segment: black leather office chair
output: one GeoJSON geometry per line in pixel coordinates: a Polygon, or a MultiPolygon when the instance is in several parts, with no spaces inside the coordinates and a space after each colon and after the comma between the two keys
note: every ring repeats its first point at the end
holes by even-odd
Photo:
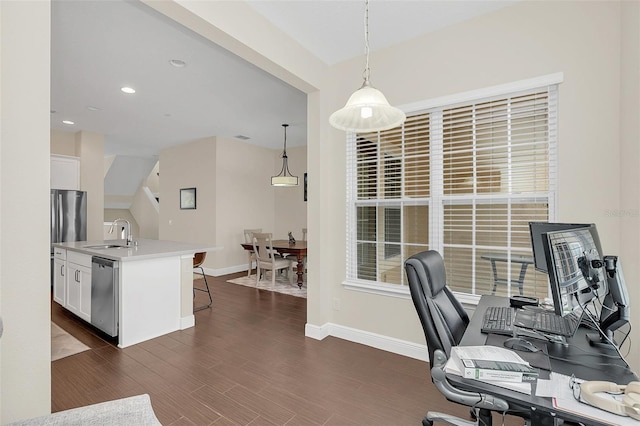
{"type": "Polygon", "coordinates": [[[446,274],[444,262],[440,254],[435,250],[420,252],[406,260],[405,269],[412,298],[424,331],[428,349],[432,381],[441,393],[450,401],[469,406],[476,421],[470,421],[438,412],[428,412],[422,421],[423,426],[430,426],[436,421],[454,425],[491,425],[491,410],[505,412],[509,409],[508,403],[501,399],[488,395],[458,389],[446,380],[444,366],[451,352],[451,348],[460,342],[469,322],[469,317],[460,303],[446,285],[446,274]]]}

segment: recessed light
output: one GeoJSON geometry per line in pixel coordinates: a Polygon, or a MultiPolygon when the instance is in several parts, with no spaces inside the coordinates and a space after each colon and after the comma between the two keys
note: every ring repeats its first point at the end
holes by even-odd
{"type": "Polygon", "coordinates": [[[121,88],[121,91],[127,94],[132,94],[136,93],[135,89],[134,89],[130,87],[126,87],[126,86],[121,88]]]}
{"type": "Polygon", "coordinates": [[[93,106],[87,106],[87,109],[91,111],[99,111],[100,109],[100,108],[93,106]]]}
{"type": "Polygon", "coordinates": [[[183,61],[178,59],[173,59],[168,62],[173,66],[179,68],[185,67],[186,66],[186,62],[183,61]]]}
{"type": "Polygon", "coordinates": [[[68,120],[63,120],[62,123],[68,125],[74,125],[75,123],[75,122],[68,120]]]}

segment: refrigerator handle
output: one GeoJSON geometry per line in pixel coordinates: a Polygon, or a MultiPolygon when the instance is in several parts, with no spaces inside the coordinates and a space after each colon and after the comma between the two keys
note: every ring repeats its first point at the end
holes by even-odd
{"type": "Polygon", "coordinates": [[[62,231],[64,228],[63,224],[64,220],[63,207],[62,198],[63,200],[62,194],[58,194],[58,228],[56,231],[58,235],[58,239],[61,243],[63,239],[62,236],[62,231]]]}

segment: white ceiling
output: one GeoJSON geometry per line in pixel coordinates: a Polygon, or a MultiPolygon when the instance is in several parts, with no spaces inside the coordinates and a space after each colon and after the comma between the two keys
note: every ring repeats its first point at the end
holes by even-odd
{"type": "MultiPolygon", "coordinates": [[[[275,149],[282,148],[283,132],[281,124],[288,123],[287,146],[306,145],[306,95],[136,1],[105,0],[89,1],[53,0],[52,5],[51,88],[51,128],[74,132],[83,130],[105,134],[105,155],[154,156],[163,148],[210,136],[234,137],[241,135],[251,138],[246,142],[275,149]],[[122,94],[119,89],[127,84],[138,91],[132,95],[122,94]],[[185,67],[177,68],[168,63],[172,58],[187,62],[185,67]],[[73,120],[73,125],[62,124],[62,120],[73,120]]],[[[332,64],[364,54],[364,1],[325,1],[321,0],[273,1],[247,1],[251,7],[295,39],[325,63],[332,64]]],[[[516,1],[437,1],[371,0],[369,16],[370,46],[373,51],[508,5],[516,1]]]]}

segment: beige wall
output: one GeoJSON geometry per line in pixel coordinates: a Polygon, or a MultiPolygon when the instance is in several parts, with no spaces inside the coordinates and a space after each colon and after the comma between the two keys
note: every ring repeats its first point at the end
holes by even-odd
{"type": "MultiPolygon", "coordinates": [[[[307,146],[287,148],[288,163],[291,173],[299,178],[299,185],[295,187],[273,187],[275,203],[274,207],[275,211],[273,230],[274,238],[287,238],[288,232],[291,231],[295,239],[302,239],[302,228],[307,227],[307,202],[304,201],[304,174],[307,169],[307,146]]],[[[276,175],[280,170],[282,166],[281,151],[276,151],[275,160],[271,170],[271,175],[276,175]]]]}
{"type": "MultiPolygon", "coordinates": [[[[392,104],[400,105],[559,72],[564,72],[564,82],[560,85],[559,178],[559,221],[596,222],[606,252],[619,252],[621,248],[620,218],[610,214],[610,210],[621,209],[620,153],[621,147],[620,120],[621,8],[618,2],[522,2],[487,16],[466,22],[376,53],[372,55],[373,84],[384,92],[392,104]],[[603,38],[593,32],[593,28],[605,33],[603,38]]],[[[360,293],[343,289],[340,283],[344,276],[344,252],[334,258],[332,278],[325,283],[331,286],[329,298],[341,299],[341,311],[323,310],[318,317],[309,317],[309,321],[316,324],[329,322],[414,342],[425,342],[410,301],[360,293]]],[[[333,185],[335,192],[322,197],[323,203],[336,205],[340,216],[334,239],[321,250],[338,250],[345,240],[337,236],[344,231],[343,197],[344,172],[324,159],[344,157],[344,147],[328,142],[332,155],[321,158],[323,171],[333,170],[341,179],[333,185]]],[[[356,85],[362,66],[361,60],[353,60],[335,67],[334,84],[329,93],[349,94],[356,85]],[[354,76],[341,79],[337,76],[354,76]]],[[[637,270],[638,251],[628,252],[624,270],[637,270]]],[[[628,144],[638,145],[637,132],[626,140],[628,144]]],[[[333,232],[321,224],[321,239],[333,232]]],[[[326,106],[328,111],[340,108],[341,101],[326,106]]],[[[339,132],[332,132],[332,141],[344,138],[339,132]]],[[[638,234],[637,217],[631,228],[638,234]]],[[[637,310],[633,321],[638,323],[637,310]]],[[[634,353],[636,367],[640,364],[634,353]]],[[[638,50],[637,42],[631,48],[638,50]]]]}
{"type": "Polygon", "coordinates": [[[212,166],[215,162],[215,136],[163,150],[160,154],[160,163],[162,167],[162,178],[160,182],[160,191],[162,195],[160,207],[159,230],[159,238],[165,240],[192,242],[209,244],[216,241],[215,226],[215,207],[216,203],[215,170],[212,166]],[[188,210],[180,210],[180,190],[184,188],[196,188],[196,209],[188,210]]]}
{"type": "Polygon", "coordinates": [[[231,271],[238,265],[246,267],[248,258],[240,245],[244,240],[243,230],[247,228],[262,228],[266,233],[274,228],[275,211],[274,192],[270,184],[270,177],[273,173],[273,159],[276,154],[272,150],[261,148],[236,140],[218,138],[215,187],[218,195],[217,204],[216,228],[218,229],[216,245],[224,246],[224,250],[215,254],[214,259],[207,259],[207,266],[213,266],[217,269],[231,271]]]}
{"type": "Polygon", "coordinates": [[[76,149],[75,138],[74,134],[75,133],[52,129],[50,131],[50,145],[52,154],[56,154],[70,156],[77,156],[76,149]]]}
{"type": "Polygon", "coordinates": [[[134,195],[130,209],[129,209],[139,225],[139,234],[137,234],[140,238],[153,239],[159,239],[159,206],[150,190],[146,187],[140,186],[134,195]]]}
{"type": "Polygon", "coordinates": [[[103,238],[104,207],[104,167],[105,162],[104,155],[104,135],[85,131],[67,132],[52,129],[49,134],[50,138],[50,150],[51,154],[74,156],[80,158],[80,190],[87,192],[87,240],[99,240],[103,238]]]}
{"type": "Polygon", "coordinates": [[[145,180],[146,185],[154,195],[159,196],[159,178],[160,180],[159,174],[160,170],[159,169],[159,162],[157,162],[153,169],[145,180]]]}
{"type": "MultiPolygon", "coordinates": [[[[281,167],[281,151],[262,148],[233,139],[213,137],[163,150],[160,156],[162,171],[160,182],[161,199],[160,206],[160,239],[207,243],[224,247],[223,251],[210,252],[204,265],[209,273],[223,274],[246,269],[247,255],[240,245],[244,240],[243,230],[247,228],[261,228],[279,238],[285,238],[289,229],[301,239],[301,229],[306,226],[306,204],[303,200],[303,186],[291,188],[275,188],[270,185],[270,179],[281,167]],[[179,188],[197,187],[197,210],[180,210],[178,202],[179,188]]],[[[290,169],[302,178],[306,165],[306,146],[288,149],[290,169]]]]}
{"type": "MultiPolygon", "coordinates": [[[[638,244],[640,229],[637,216],[617,217],[610,213],[637,209],[639,196],[638,125],[638,5],[633,2],[596,2],[522,2],[487,16],[372,54],[373,83],[384,92],[392,104],[399,105],[556,72],[565,72],[560,91],[560,220],[585,220],[597,222],[607,251],[623,253],[627,277],[638,277],[638,244]]],[[[5,333],[0,342],[0,419],[2,423],[50,411],[49,315],[49,265],[47,260],[29,261],[23,253],[48,250],[48,199],[49,69],[50,7],[48,1],[32,2],[0,2],[0,122],[2,126],[0,153],[0,313],[5,321],[5,333]],[[26,184],[34,196],[16,205],[26,184]],[[35,168],[47,173],[31,173],[35,168]]],[[[151,2],[150,4],[211,39],[220,39],[226,47],[308,93],[308,147],[310,190],[307,215],[310,236],[308,323],[319,326],[331,323],[410,342],[424,342],[411,301],[344,290],[345,165],[344,133],[328,127],[328,116],[343,105],[350,93],[361,85],[362,58],[328,68],[240,2],[151,2]],[[334,298],[341,301],[340,310],[331,309],[334,298]]],[[[161,196],[176,207],[179,187],[195,186],[185,178],[161,196]]],[[[189,234],[167,226],[160,223],[161,238],[189,234]]],[[[187,216],[172,206],[167,215],[185,226],[187,216]]],[[[633,306],[640,305],[637,286],[631,285],[633,306]]],[[[637,352],[630,359],[635,369],[640,367],[637,352]]],[[[631,338],[638,342],[638,327],[631,338]]],[[[639,323],[636,308],[632,322],[639,323]]],[[[211,230],[198,230],[203,236],[211,230]]]]}
{"type": "Polygon", "coordinates": [[[49,143],[50,93],[50,1],[28,2],[2,2],[0,4],[0,277],[0,312],[4,325],[4,333],[0,341],[0,423],[4,424],[29,417],[50,413],[51,401],[50,313],[50,263],[47,254],[49,250],[49,171],[50,156],[49,143]]]}
{"type": "MultiPolygon", "coordinates": [[[[631,300],[632,323],[636,326],[631,338],[634,343],[640,340],[640,332],[638,326],[640,322],[640,285],[636,284],[640,281],[640,184],[640,115],[640,2],[627,1],[622,4],[621,60],[620,101],[621,126],[620,187],[621,198],[619,204],[621,224],[619,253],[624,262],[624,270],[631,300]]],[[[640,355],[634,350],[633,357],[633,366],[636,372],[640,369],[640,355]]]]}
{"type": "Polygon", "coordinates": [[[83,131],[75,132],[76,154],[80,159],[80,189],[87,192],[87,240],[98,240],[102,239],[104,218],[104,177],[103,173],[104,161],[104,136],[100,134],[83,131]]]}

